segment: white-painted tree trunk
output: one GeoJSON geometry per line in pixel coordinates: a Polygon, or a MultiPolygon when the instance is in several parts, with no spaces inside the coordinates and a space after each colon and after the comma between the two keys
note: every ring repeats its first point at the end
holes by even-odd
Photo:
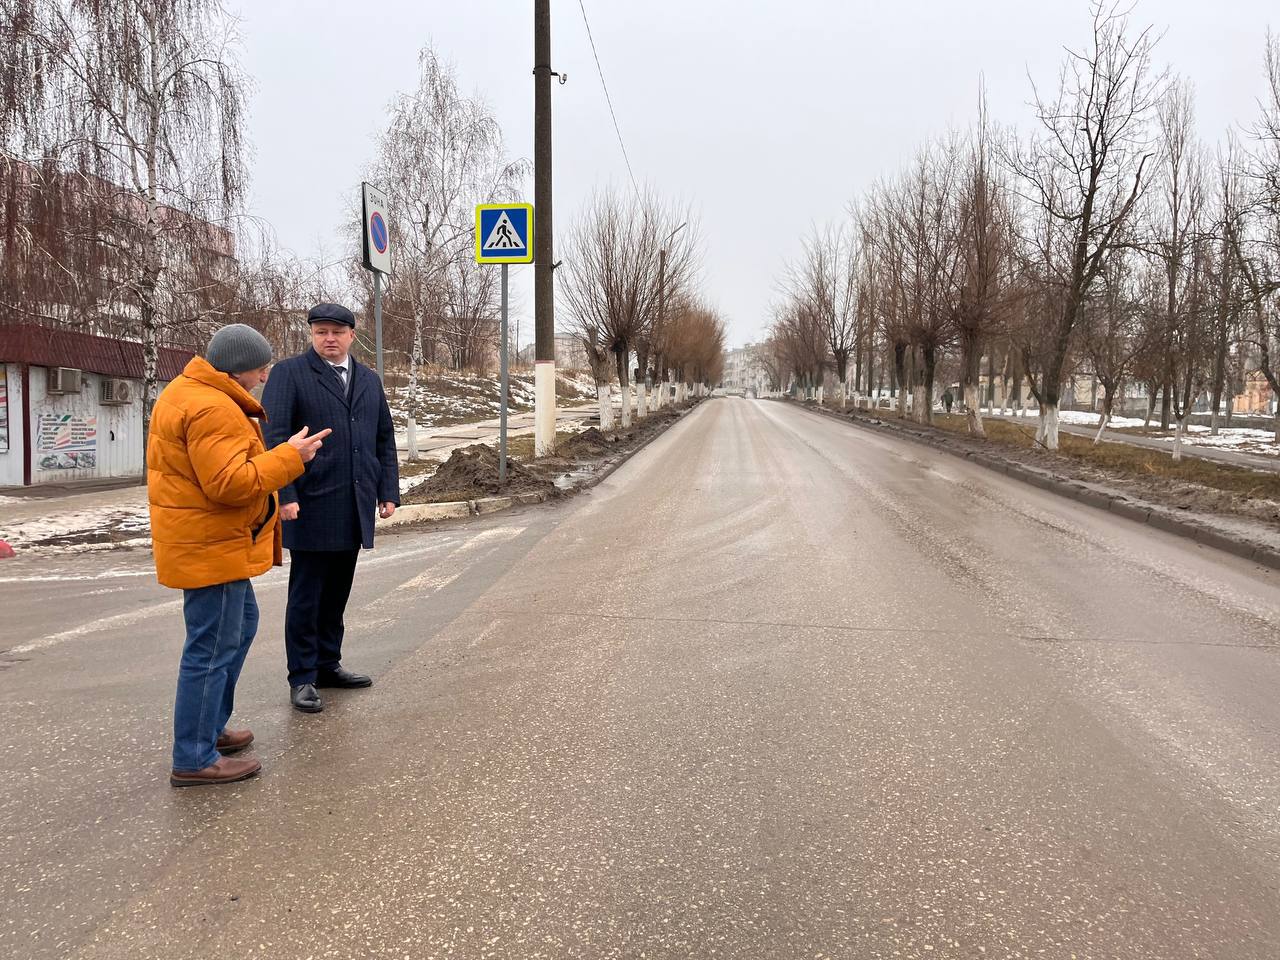
{"type": "Polygon", "coordinates": [[[613,423],[612,410],[609,384],[597,382],[597,389],[598,407],[601,430],[612,430],[613,423]]]}
{"type": "Polygon", "coordinates": [[[409,417],[407,423],[407,458],[410,460],[417,460],[419,455],[418,450],[416,432],[417,426],[415,417],[409,417]]]}
{"type": "Polygon", "coordinates": [[[629,383],[621,385],[621,425],[623,429],[630,428],[632,420],[631,413],[631,387],[629,383]]]}
{"type": "Polygon", "coordinates": [[[1176,421],[1175,428],[1172,458],[1174,462],[1180,462],[1182,459],[1182,450],[1183,438],[1185,430],[1186,416],[1176,421]]]}
{"type": "Polygon", "coordinates": [[[1110,421],[1111,414],[1104,410],[1100,420],[1099,428],[1095,436],[1093,443],[1095,446],[1099,444],[1110,421]]]}
{"type": "Polygon", "coordinates": [[[816,389],[816,400],[818,405],[822,405],[824,401],[824,388],[821,384],[816,389]]]}
{"type": "Polygon", "coordinates": [[[912,410],[913,418],[918,422],[922,424],[927,423],[928,417],[928,411],[926,393],[924,385],[918,385],[912,388],[912,410]]]}
{"type": "Polygon", "coordinates": [[[1042,439],[1046,448],[1051,451],[1057,451],[1059,447],[1059,408],[1057,404],[1043,404],[1040,412],[1042,439]]]}
{"type": "Polygon", "coordinates": [[[964,388],[964,400],[966,408],[966,414],[970,435],[985,437],[985,430],[983,423],[980,402],[980,387],[976,384],[966,384],[964,388]]]}
{"type": "Polygon", "coordinates": [[[637,397],[636,410],[636,417],[638,421],[648,416],[647,403],[647,393],[644,381],[639,381],[636,385],[636,393],[637,397]]]}

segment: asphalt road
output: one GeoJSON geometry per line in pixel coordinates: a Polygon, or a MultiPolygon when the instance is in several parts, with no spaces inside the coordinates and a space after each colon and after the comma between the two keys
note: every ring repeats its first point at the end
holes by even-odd
{"type": "Polygon", "coordinates": [[[0,783],[0,957],[818,958],[823,957],[1276,958],[1280,947],[1280,578],[1242,561],[1048,494],[919,446],[769,402],[725,398],[705,403],[587,496],[463,526],[387,536],[361,562],[349,616],[348,665],[377,675],[372,690],[330,694],[321,716],[288,709],[280,635],[282,571],[258,580],[265,624],[242,677],[237,717],[257,731],[263,776],[233,787],[172,790],[166,784],[169,715],[181,631],[178,599],[149,580],[145,552],[6,561],[0,572],[3,779],[0,783]]]}

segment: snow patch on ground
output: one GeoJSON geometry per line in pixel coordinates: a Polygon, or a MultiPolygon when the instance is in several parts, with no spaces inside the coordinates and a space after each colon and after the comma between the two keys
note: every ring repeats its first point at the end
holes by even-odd
{"type": "MultiPolygon", "coordinates": [[[[1272,456],[1280,456],[1280,445],[1275,444],[1273,431],[1255,428],[1219,427],[1219,436],[1210,436],[1211,427],[1199,425],[1189,425],[1183,438],[1183,445],[1233,450],[1239,452],[1272,456]]],[[[1100,420],[1100,413],[1080,411],[1060,411],[1061,423],[1082,426],[1097,427],[1100,420]]],[[[1140,428],[1145,425],[1142,419],[1115,416],[1108,422],[1108,429],[1140,428]]],[[[1173,433],[1152,432],[1151,437],[1172,444],[1175,439],[1173,433]]]]}
{"type": "MultiPolygon", "coordinates": [[[[453,371],[432,370],[422,374],[411,399],[407,384],[389,390],[388,401],[398,431],[405,428],[411,410],[415,411],[418,425],[427,429],[489,418],[500,410],[500,384],[497,374],[484,376],[453,371]]],[[[510,412],[517,413],[532,410],[535,399],[533,372],[520,371],[509,377],[510,412]]],[[[561,392],[566,389],[575,396],[560,399],[561,403],[571,403],[594,399],[594,385],[578,372],[558,375],[561,392]]]]}
{"type": "MultiPolygon", "coordinates": [[[[1096,427],[1099,423],[1101,414],[1092,412],[1062,410],[1059,414],[1060,422],[1065,424],[1096,427]]],[[[1143,421],[1139,419],[1114,416],[1108,422],[1109,428],[1143,427],[1143,421]]]]}
{"type": "Polygon", "coordinates": [[[48,512],[25,519],[5,522],[0,530],[0,539],[5,539],[17,550],[24,552],[58,553],[109,548],[123,542],[150,538],[149,507],[144,498],[141,503],[116,504],[60,513],[57,500],[41,501],[48,504],[48,512]]]}

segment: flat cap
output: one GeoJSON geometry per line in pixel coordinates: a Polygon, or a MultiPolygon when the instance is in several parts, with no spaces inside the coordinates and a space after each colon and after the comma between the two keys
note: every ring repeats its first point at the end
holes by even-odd
{"type": "Polygon", "coordinates": [[[355,317],[351,311],[343,306],[331,303],[320,303],[311,308],[308,314],[307,320],[308,324],[320,321],[326,321],[344,324],[354,329],[356,325],[355,317]]]}

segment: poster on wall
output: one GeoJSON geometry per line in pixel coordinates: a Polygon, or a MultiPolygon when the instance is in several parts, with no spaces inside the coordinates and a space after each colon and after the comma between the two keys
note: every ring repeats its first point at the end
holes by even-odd
{"type": "Polygon", "coordinates": [[[39,418],[36,434],[36,450],[38,467],[43,470],[84,469],[95,467],[97,442],[96,417],[82,417],[72,414],[43,414],[39,418]]]}
{"type": "Polygon", "coordinates": [[[0,363],[0,453],[9,452],[9,428],[7,382],[7,368],[4,363],[0,363]]]}

